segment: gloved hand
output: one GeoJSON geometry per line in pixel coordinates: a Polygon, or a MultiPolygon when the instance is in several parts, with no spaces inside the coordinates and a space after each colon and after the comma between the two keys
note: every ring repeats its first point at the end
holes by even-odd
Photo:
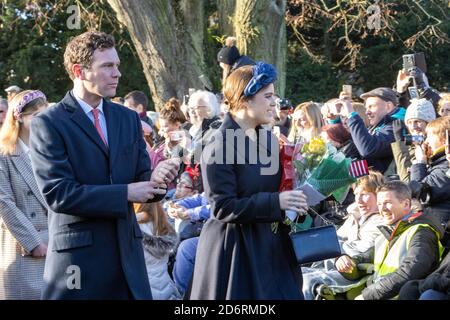
{"type": "Polygon", "coordinates": [[[409,75],[413,78],[414,78],[415,82],[416,85],[418,90],[425,90],[429,88],[428,79],[427,79],[425,74],[420,68],[416,67],[413,67],[408,70],[409,75]]]}
{"type": "Polygon", "coordinates": [[[398,119],[393,121],[393,132],[395,140],[395,141],[399,141],[403,140],[403,138],[406,128],[403,121],[398,119]]]}
{"type": "Polygon", "coordinates": [[[419,290],[422,294],[425,291],[430,289],[438,291],[443,292],[445,293],[450,287],[450,279],[447,274],[433,273],[428,276],[422,281],[421,282],[419,286],[419,290]]]}

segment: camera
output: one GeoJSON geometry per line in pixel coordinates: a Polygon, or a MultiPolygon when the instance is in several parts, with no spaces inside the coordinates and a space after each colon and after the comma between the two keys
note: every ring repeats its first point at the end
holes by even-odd
{"type": "Polygon", "coordinates": [[[275,101],[276,105],[276,108],[280,110],[289,110],[293,109],[293,106],[291,102],[287,99],[284,99],[280,98],[275,101]]]}
{"type": "Polygon", "coordinates": [[[419,144],[423,143],[424,139],[425,139],[424,136],[420,135],[406,135],[405,134],[404,139],[406,145],[419,144]]]}
{"type": "Polygon", "coordinates": [[[170,140],[174,142],[183,140],[184,135],[184,131],[180,130],[181,131],[173,131],[169,133],[170,140]]]}
{"type": "Polygon", "coordinates": [[[407,54],[406,54],[402,56],[403,60],[403,68],[408,76],[409,74],[408,70],[412,68],[412,67],[416,67],[420,68],[422,72],[426,73],[427,69],[424,53],[420,52],[421,53],[407,54]]]}

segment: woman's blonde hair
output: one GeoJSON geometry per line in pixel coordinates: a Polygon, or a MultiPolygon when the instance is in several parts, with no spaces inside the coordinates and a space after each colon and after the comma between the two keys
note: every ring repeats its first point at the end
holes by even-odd
{"type": "MultiPolygon", "coordinates": [[[[308,102],[304,102],[298,105],[297,106],[294,111],[294,114],[300,111],[304,113],[308,121],[313,129],[313,136],[320,136],[321,131],[324,124],[320,108],[316,103],[310,101],[308,102]]],[[[294,122],[290,130],[288,138],[289,140],[294,142],[298,134],[298,129],[294,122]]]]}
{"type": "Polygon", "coordinates": [[[163,236],[175,232],[174,228],[172,226],[169,222],[166,214],[160,202],[153,202],[151,203],[134,203],[134,208],[136,213],[144,212],[144,219],[140,222],[143,223],[152,222],[153,226],[153,232],[155,236],[163,236]]]}
{"type": "Polygon", "coordinates": [[[445,105],[443,104],[450,103],[450,93],[441,93],[441,98],[438,103],[438,112],[440,112],[441,108],[445,105]]]}
{"type": "Polygon", "coordinates": [[[428,123],[425,130],[426,130],[427,134],[432,133],[439,137],[440,139],[445,141],[446,137],[446,130],[450,130],[450,116],[443,116],[445,117],[440,117],[428,123]]]}
{"type": "Polygon", "coordinates": [[[361,187],[362,190],[376,194],[378,188],[380,188],[383,184],[384,186],[385,180],[383,174],[377,171],[371,170],[369,170],[369,175],[358,178],[358,179],[354,186],[354,190],[357,187],[361,187]]]}
{"type": "MultiPolygon", "coordinates": [[[[14,116],[14,113],[17,108],[26,94],[33,92],[33,90],[26,90],[15,95],[9,105],[5,120],[1,128],[0,133],[0,155],[11,155],[15,153],[20,130],[21,126],[21,121],[14,116]]],[[[38,110],[42,106],[46,106],[47,102],[45,98],[39,97],[28,102],[22,109],[20,113],[21,116],[31,114],[38,110]]]]}

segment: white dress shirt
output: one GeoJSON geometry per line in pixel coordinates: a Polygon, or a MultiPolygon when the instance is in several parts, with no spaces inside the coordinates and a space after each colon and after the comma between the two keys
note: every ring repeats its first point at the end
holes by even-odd
{"type": "MultiPolygon", "coordinates": [[[[106,141],[109,146],[107,131],[106,120],[106,119],[104,115],[103,108],[103,99],[101,99],[100,104],[95,108],[100,111],[99,114],[99,120],[100,126],[106,141]]],[[[94,116],[92,111],[93,109],[92,107],[76,95],[74,91],[72,91],[73,95],[85,113],[92,122],[94,125],[94,116]]]]}

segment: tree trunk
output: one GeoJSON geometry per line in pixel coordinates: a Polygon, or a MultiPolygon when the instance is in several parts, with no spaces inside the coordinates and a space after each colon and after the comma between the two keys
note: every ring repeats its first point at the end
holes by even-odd
{"type": "MultiPolygon", "coordinates": [[[[229,30],[228,21],[230,14],[225,12],[234,8],[234,14],[231,16],[233,24],[233,35],[237,37],[237,46],[241,54],[244,54],[256,60],[263,60],[276,66],[279,73],[276,89],[280,95],[284,95],[286,84],[285,66],[286,64],[286,50],[287,46],[285,16],[286,6],[286,0],[218,0],[218,6],[220,23],[223,27],[219,30],[229,30]]],[[[226,35],[232,35],[227,32],[226,35]]]]}
{"type": "Polygon", "coordinates": [[[219,30],[220,34],[228,36],[233,36],[235,35],[233,23],[236,4],[236,0],[217,0],[218,13],[219,19],[219,30]]]}
{"type": "Polygon", "coordinates": [[[156,110],[160,109],[169,98],[174,97],[181,99],[187,92],[189,87],[201,88],[201,83],[198,77],[205,72],[203,45],[204,30],[205,26],[204,19],[204,0],[154,0],[150,1],[144,0],[107,0],[116,13],[119,20],[127,27],[144,69],[144,73],[151,91],[152,97],[156,110]]]}

